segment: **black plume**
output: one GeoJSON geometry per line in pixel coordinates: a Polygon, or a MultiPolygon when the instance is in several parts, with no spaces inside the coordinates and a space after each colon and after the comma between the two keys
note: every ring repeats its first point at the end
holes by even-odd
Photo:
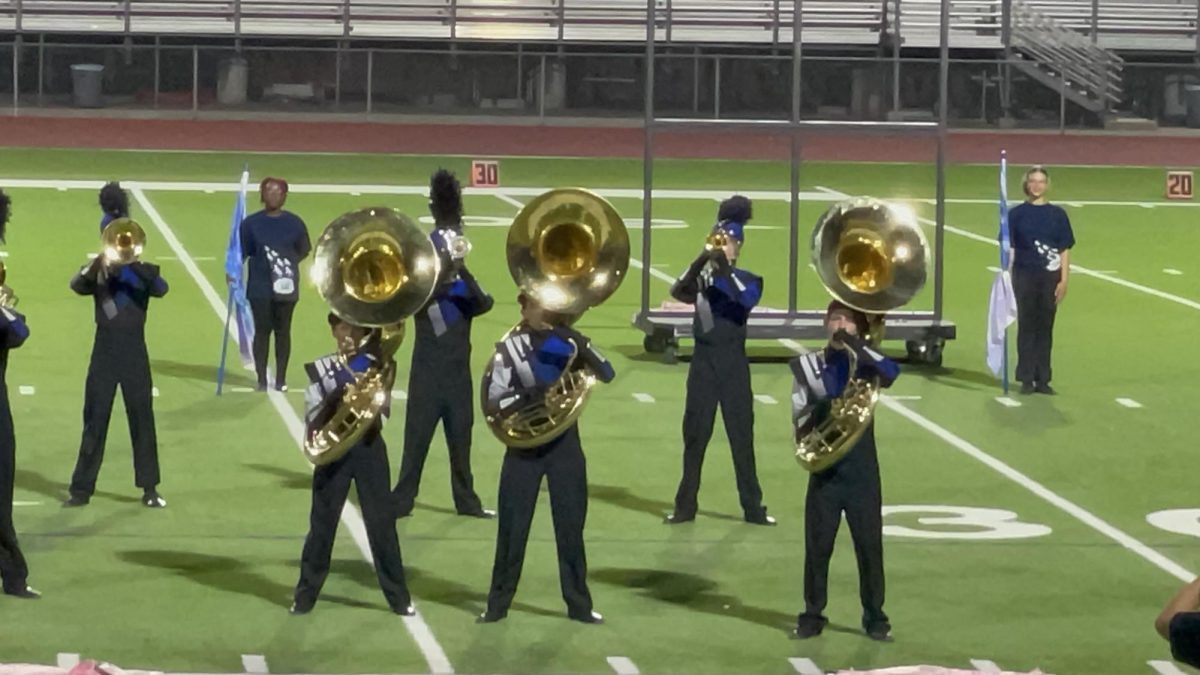
{"type": "Polygon", "coordinates": [[[463,212],[461,189],[460,184],[454,173],[444,169],[440,169],[431,177],[430,192],[430,211],[437,225],[444,225],[453,226],[461,224],[463,212]]]}
{"type": "Polygon", "coordinates": [[[720,222],[731,221],[744,224],[750,221],[752,217],[752,204],[749,198],[739,195],[735,195],[720,203],[717,220],[720,222]]]}
{"type": "Polygon", "coordinates": [[[6,228],[11,212],[11,198],[0,189],[0,243],[6,242],[6,228]]]}
{"type": "Polygon", "coordinates": [[[128,201],[128,196],[117,181],[112,181],[104,185],[100,191],[99,196],[99,205],[106,214],[110,214],[115,218],[119,218],[128,217],[129,208],[128,201]]]}

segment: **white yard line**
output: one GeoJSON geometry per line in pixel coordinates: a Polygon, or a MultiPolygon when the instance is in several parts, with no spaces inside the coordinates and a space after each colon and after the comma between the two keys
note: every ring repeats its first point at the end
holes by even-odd
{"type": "Polygon", "coordinates": [[[493,193],[495,197],[509,204],[515,206],[519,210],[523,208],[524,204],[520,201],[511,197],[506,194],[502,193],[493,193]]]}
{"type": "Polygon", "coordinates": [[[654,397],[649,394],[640,392],[638,393],[633,393],[632,395],[634,399],[641,403],[654,403],[655,401],[654,397]]]}
{"type": "Polygon", "coordinates": [[[73,668],[80,663],[80,655],[77,653],[57,653],[56,662],[57,667],[68,670],[73,668]]]}
{"type": "Polygon", "coordinates": [[[606,660],[609,665],[617,675],[639,675],[640,671],[634,662],[627,657],[619,656],[609,656],[606,660]]]}
{"type": "Polygon", "coordinates": [[[984,659],[971,659],[970,661],[973,667],[977,670],[986,673],[1001,673],[1002,671],[995,662],[984,659]]]}
{"type": "Polygon", "coordinates": [[[1117,398],[1116,401],[1119,405],[1129,408],[1143,408],[1142,404],[1132,399],[1123,397],[1121,398],[1117,398]]]}
{"type": "Polygon", "coordinates": [[[755,400],[763,404],[768,405],[775,405],[779,402],[773,397],[769,395],[765,394],[756,394],[754,396],[755,400]]]}
{"type": "Polygon", "coordinates": [[[1001,396],[995,398],[996,401],[1007,407],[1021,407],[1022,403],[1008,396],[1001,396]]]}
{"type": "MultiPolygon", "coordinates": [[[[146,196],[142,188],[132,187],[130,192],[188,271],[213,309],[218,321],[224,324],[226,308],[208,279],[201,273],[176,235],[146,196]]],[[[443,649],[434,636],[418,611],[414,616],[402,617],[405,626],[419,647],[432,673],[448,674],[454,671],[443,649]]],[[[299,448],[303,446],[304,424],[281,392],[270,390],[268,397],[299,448]]],[[[341,516],[358,548],[367,561],[373,561],[361,513],[352,502],[346,501],[341,516]]]]}
{"type": "Polygon", "coordinates": [[[792,657],[788,660],[794,671],[800,675],[824,675],[824,673],[810,658],[792,657]]]}
{"type": "Polygon", "coordinates": [[[1153,670],[1161,675],[1185,675],[1187,674],[1172,662],[1161,660],[1151,660],[1146,662],[1153,670]]]}
{"type": "Polygon", "coordinates": [[[257,675],[266,675],[269,671],[266,660],[264,656],[255,654],[242,654],[241,659],[245,673],[257,675]]]}
{"type": "Polygon", "coordinates": [[[36,391],[35,387],[30,385],[20,385],[18,388],[19,394],[28,396],[35,395],[36,391]]]}

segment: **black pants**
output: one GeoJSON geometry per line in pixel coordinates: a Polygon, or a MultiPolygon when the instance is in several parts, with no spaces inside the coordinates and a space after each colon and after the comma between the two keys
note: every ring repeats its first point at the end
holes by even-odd
{"type": "Polygon", "coordinates": [[[522,570],[527,542],[543,475],[547,479],[558,557],[561,589],[570,617],[579,619],[590,617],[592,601],[586,580],[587,569],[583,537],[588,502],[586,464],[576,426],[572,426],[565,434],[545,445],[529,450],[507,449],[499,483],[497,544],[487,610],[490,615],[503,617],[507,612],[515,594],[522,570]]]}
{"type": "Polygon", "coordinates": [[[1060,272],[1031,271],[1016,269],[1013,274],[1013,287],[1018,309],[1017,346],[1018,356],[1016,379],[1022,383],[1047,384],[1052,380],[1051,355],[1054,323],[1056,311],[1055,290],[1061,278],[1060,272]]]}
{"type": "MultiPolygon", "coordinates": [[[[863,609],[863,628],[881,627],[891,629],[883,609],[885,585],[883,568],[881,492],[877,463],[870,462],[874,467],[857,467],[867,469],[848,479],[845,471],[831,478],[819,473],[810,476],[805,509],[805,553],[804,584],[805,612],[797,619],[801,625],[810,622],[826,623],[823,611],[827,603],[828,569],[843,511],[849,527],[858,564],[860,597],[863,609]]],[[[860,452],[864,448],[855,448],[851,453],[860,452]]],[[[835,465],[835,469],[851,468],[835,465]]]]}
{"type": "Polygon", "coordinates": [[[402,516],[412,511],[418,492],[423,468],[437,424],[441,421],[449,452],[451,485],[456,511],[460,514],[477,514],[482,511],[481,502],[474,489],[470,460],[474,404],[474,393],[469,368],[465,364],[461,367],[439,368],[434,364],[419,365],[416,357],[410,374],[401,469],[394,491],[397,511],[402,516]]]}
{"type": "Polygon", "coordinates": [[[152,489],[160,483],[159,461],[152,403],[152,379],[144,337],[139,334],[109,332],[102,329],[97,332],[86,380],[81,447],[69,489],[72,496],[89,497],[93,494],[104,455],[108,428],[118,385],[121,389],[131,436],[136,487],[152,489]]]}
{"type": "Polygon", "coordinates": [[[296,302],[254,298],[250,300],[255,329],[255,334],[252,347],[258,384],[264,388],[267,384],[267,364],[269,352],[269,338],[273,332],[275,336],[276,370],[275,383],[277,387],[286,384],[286,375],[291,346],[290,329],[296,302]]]}
{"type": "Polygon", "coordinates": [[[0,383],[0,579],[5,592],[24,590],[29,569],[19,547],[12,518],[13,510],[15,466],[15,439],[6,386],[0,383]]]}
{"type": "Polygon", "coordinates": [[[745,517],[754,518],[763,515],[762,493],[756,472],[753,431],[753,399],[748,361],[742,349],[733,347],[723,349],[697,344],[688,372],[683,430],[684,449],[682,478],[675,498],[675,516],[682,518],[693,517],[697,510],[702,466],[706,450],[713,433],[716,411],[719,403],[732,453],[738,492],[745,517]]]}
{"type": "Polygon", "coordinates": [[[360,506],[379,584],[388,603],[394,610],[403,610],[412,603],[406,584],[400,549],[388,489],[390,474],[386,445],[378,433],[368,432],[373,438],[353,447],[338,461],[316,468],[313,476],[310,527],[302,552],[300,578],[295,591],[295,603],[302,606],[310,606],[315,603],[329,571],[333,545],[341,513],[345,504],[352,479],[356,484],[360,506]]]}

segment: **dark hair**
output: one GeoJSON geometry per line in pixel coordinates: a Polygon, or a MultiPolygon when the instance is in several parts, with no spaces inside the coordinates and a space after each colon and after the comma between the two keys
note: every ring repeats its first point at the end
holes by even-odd
{"type": "Polygon", "coordinates": [[[332,312],[328,312],[327,319],[328,323],[331,328],[336,326],[341,323],[347,323],[340,317],[332,312]]]}
{"type": "Polygon", "coordinates": [[[4,243],[6,235],[6,226],[11,213],[11,197],[6,194],[0,189],[0,243],[4,243]]]}
{"type": "Polygon", "coordinates": [[[279,186],[284,196],[286,197],[288,193],[289,187],[288,183],[285,179],[267,176],[260,183],[260,197],[264,192],[269,184],[274,183],[279,186]]]}
{"type": "Polygon", "coordinates": [[[835,311],[845,311],[851,314],[860,336],[865,336],[870,329],[869,320],[865,313],[847,305],[837,300],[833,300],[828,306],[825,318],[826,325],[835,311]]]}
{"type": "Polygon", "coordinates": [[[128,217],[129,208],[128,201],[128,196],[117,181],[112,181],[105,184],[101,189],[99,193],[99,204],[104,213],[111,215],[114,218],[121,218],[128,217]]]}
{"type": "Polygon", "coordinates": [[[1041,165],[1034,165],[1027,170],[1024,175],[1022,181],[1022,190],[1026,196],[1031,196],[1028,186],[1029,178],[1036,173],[1040,173],[1049,181],[1050,177],[1049,172],[1041,165]]]}
{"type": "Polygon", "coordinates": [[[437,225],[460,225],[462,221],[463,207],[460,183],[454,173],[444,169],[440,169],[431,176],[429,199],[430,199],[429,209],[437,225]]]}
{"type": "Polygon", "coordinates": [[[727,221],[731,221],[744,224],[748,222],[752,219],[752,203],[750,199],[741,195],[734,195],[720,203],[717,219],[721,222],[727,221]]]}

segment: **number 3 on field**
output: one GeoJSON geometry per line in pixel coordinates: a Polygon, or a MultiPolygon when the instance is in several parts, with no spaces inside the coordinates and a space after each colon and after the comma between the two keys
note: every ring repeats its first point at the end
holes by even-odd
{"type": "MultiPolygon", "coordinates": [[[[1044,525],[1019,521],[1016,513],[1000,509],[973,507],[934,505],[900,505],[882,507],[883,517],[901,514],[942,514],[938,515],[922,515],[916,519],[918,524],[948,528],[970,528],[966,529],[921,529],[898,525],[884,525],[883,530],[884,535],[930,539],[959,539],[972,540],[1019,539],[1045,536],[1052,532],[1051,528],[1044,525]]],[[[1196,531],[1200,535],[1200,523],[1196,531]]]]}

